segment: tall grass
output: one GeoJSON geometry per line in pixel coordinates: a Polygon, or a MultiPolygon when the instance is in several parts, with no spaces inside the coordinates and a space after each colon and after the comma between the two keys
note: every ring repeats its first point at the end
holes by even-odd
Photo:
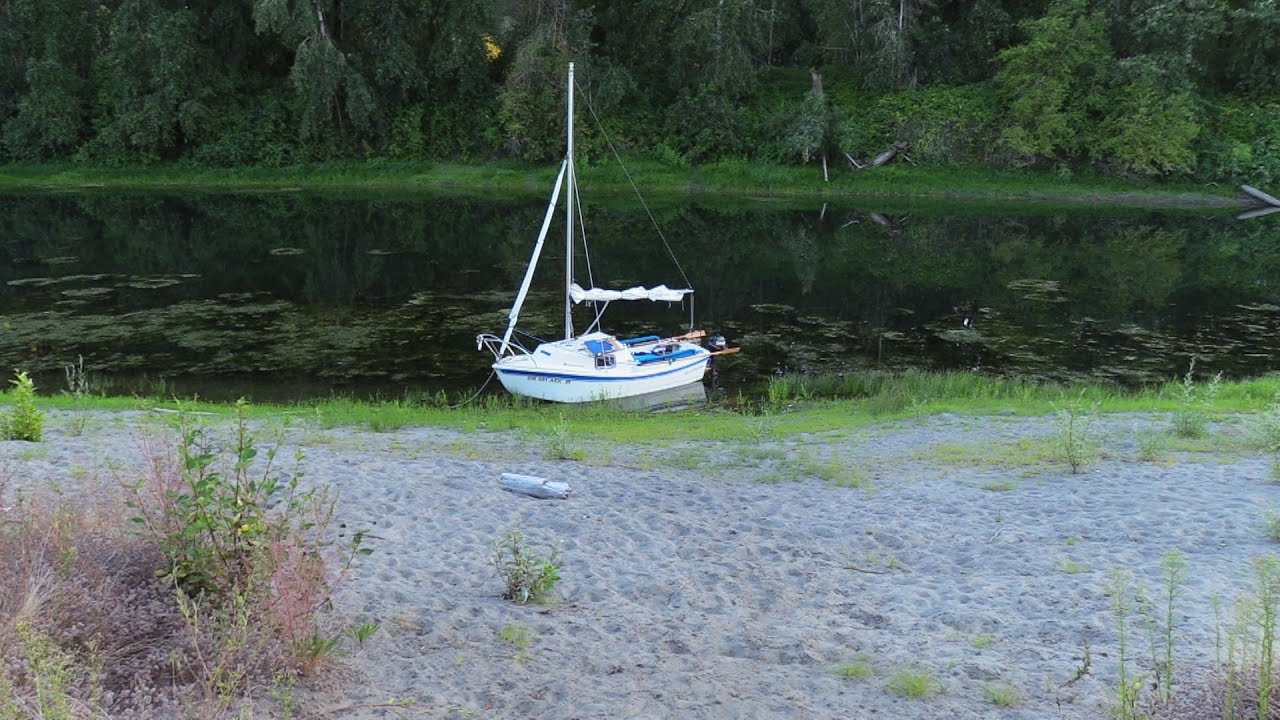
{"type": "Polygon", "coordinates": [[[91,483],[72,497],[25,477],[23,496],[13,497],[0,472],[0,719],[76,720],[117,716],[227,718],[260,690],[316,671],[349,635],[359,643],[373,632],[366,626],[344,633],[338,616],[325,612],[345,569],[326,531],[330,503],[305,503],[294,482],[266,469],[250,474],[258,458],[252,439],[242,434],[233,439],[231,456],[184,435],[154,433],[138,439],[145,471],[139,481],[123,478],[129,489],[91,483]],[[135,505],[126,509],[124,495],[135,505]]]}
{"type": "MultiPolygon", "coordinates": [[[[1030,200],[1045,207],[1078,206],[1205,206],[1225,204],[1227,190],[1206,190],[1203,186],[1163,184],[1157,188],[1108,177],[1062,179],[1053,174],[977,167],[884,167],[871,172],[834,172],[831,182],[820,182],[814,168],[732,160],[685,168],[644,158],[627,158],[631,173],[642,178],[647,196],[677,198],[691,193],[735,196],[760,194],[805,200],[853,195],[936,197],[949,203],[1018,201],[1024,213],[1030,200]]],[[[81,164],[13,165],[0,167],[0,189],[97,191],[144,190],[199,192],[298,190],[355,193],[437,193],[508,198],[514,195],[541,196],[554,179],[555,167],[503,162],[463,165],[372,160],[352,162],[333,161],[276,168],[264,167],[213,168],[171,164],[130,167],[92,167],[81,164]]],[[[614,162],[584,165],[579,171],[583,183],[600,192],[631,196],[631,187],[614,162]]]]}

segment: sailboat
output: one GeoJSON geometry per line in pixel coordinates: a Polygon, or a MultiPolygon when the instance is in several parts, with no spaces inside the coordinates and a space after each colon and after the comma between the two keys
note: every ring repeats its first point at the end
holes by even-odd
{"type": "Polygon", "coordinates": [[[699,342],[706,337],[702,330],[665,338],[657,334],[621,339],[600,330],[600,319],[608,302],[642,300],[682,303],[693,289],[673,289],[663,285],[616,290],[596,288],[585,289],[574,282],[574,216],[578,196],[574,162],[574,66],[570,62],[568,72],[567,153],[558,173],[533,253],[508,318],[508,325],[502,337],[486,333],[477,336],[477,349],[487,349],[494,354],[493,371],[510,393],[554,402],[571,403],[624,398],[670,390],[701,381],[714,355],[732,352],[718,335],[709,340],[710,350],[699,342]],[[566,254],[564,304],[564,339],[541,342],[531,351],[513,337],[562,189],[566,189],[566,254]],[[572,315],[573,305],[585,302],[595,303],[595,318],[584,333],[575,335],[572,315]]]}

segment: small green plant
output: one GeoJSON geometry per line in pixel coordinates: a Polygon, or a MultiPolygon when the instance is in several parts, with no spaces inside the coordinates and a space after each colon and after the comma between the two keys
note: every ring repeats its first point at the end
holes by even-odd
{"type": "Polygon", "coordinates": [[[1134,593],[1132,586],[1133,578],[1128,572],[1117,570],[1112,573],[1108,587],[1118,640],[1117,668],[1118,680],[1113,713],[1117,720],[1137,720],[1139,716],[1139,699],[1143,685],[1143,676],[1130,676],[1128,650],[1130,617],[1133,611],[1134,593]]]}
{"type": "Polygon", "coordinates": [[[1256,447],[1271,456],[1270,472],[1272,480],[1280,482],[1280,395],[1277,395],[1264,411],[1258,415],[1254,421],[1251,433],[1253,441],[1256,447]]]}
{"type": "Polygon", "coordinates": [[[83,356],[78,356],[77,362],[65,365],[64,370],[67,388],[64,392],[71,398],[73,411],[69,427],[70,433],[74,435],[83,434],[87,423],[87,406],[90,395],[90,386],[87,375],[84,369],[83,356]]]}
{"type": "Polygon", "coordinates": [[[981,485],[981,489],[993,492],[1008,492],[1016,490],[1018,486],[1016,480],[1001,480],[985,482],[981,485]]]}
{"type": "Polygon", "coordinates": [[[873,674],[873,669],[869,659],[861,655],[852,660],[843,661],[832,668],[832,672],[839,676],[847,678],[863,680],[870,678],[873,674]]]}
{"type": "Polygon", "coordinates": [[[1211,377],[1206,385],[1197,384],[1194,378],[1196,359],[1193,355],[1188,370],[1178,388],[1179,407],[1175,410],[1172,419],[1172,430],[1176,436],[1184,438],[1200,438],[1207,434],[1209,416],[1208,409],[1213,403],[1217,395],[1222,376],[1220,372],[1211,377]]]}
{"type": "Polygon", "coordinates": [[[581,461],[586,459],[586,451],[574,446],[574,438],[565,415],[561,413],[557,424],[544,437],[546,457],[553,460],[568,460],[581,461]]]}
{"type": "Polygon", "coordinates": [[[1089,568],[1083,564],[1071,559],[1065,559],[1060,567],[1062,571],[1067,574],[1078,574],[1087,572],[1089,568]]]}
{"type": "Polygon", "coordinates": [[[380,623],[376,622],[365,622],[348,628],[347,634],[358,647],[363,647],[366,642],[380,629],[380,623]]]}
{"type": "Polygon", "coordinates": [[[1258,606],[1259,643],[1257,700],[1258,718],[1270,718],[1269,705],[1275,681],[1275,645],[1280,598],[1280,561],[1273,554],[1258,559],[1255,563],[1255,569],[1257,586],[1256,595],[1258,606]]]}
{"type": "Polygon", "coordinates": [[[498,576],[503,580],[505,588],[503,598],[522,604],[547,601],[560,578],[559,552],[553,547],[546,558],[540,556],[525,544],[520,531],[510,531],[505,538],[497,543],[490,561],[498,576]]]}
{"type": "Polygon", "coordinates": [[[1002,684],[988,684],[983,687],[983,692],[987,699],[996,706],[1005,708],[1012,707],[1017,704],[1019,697],[1017,690],[1010,686],[1002,684]]]}
{"type": "Polygon", "coordinates": [[[1274,508],[1268,508],[1265,513],[1263,524],[1266,535],[1273,540],[1280,541],[1280,511],[1274,508]]]}
{"type": "Polygon", "coordinates": [[[1139,435],[1137,439],[1138,445],[1138,460],[1142,462],[1156,462],[1165,457],[1169,443],[1163,434],[1155,432],[1146,432],[1139,435]]]}
{"type": "Polygon", "coordinates": [[[1152,640],[1150,644],[1153,656],[1153,666],[1157,675],[1156,692],[1158,700],[1166,705],[1171,701],[1174,673],[1175,647],[1175,606],[1178,595],[1187,578],[1186,562],[1180,552],[1171,549],[1165,555],[1161,562],[1163,585],[1163,606],[1160,618],[1152,617],[1152,640]],[[1153,632],[1158,628],[1159,632],[1153,632]]]}
{"type": "Polygon", "coordinates": [[[1098,458],[1098,447],[1090,432],[1099,406],[1096,401],[1091,404],[1085,404],[1082,397],[1064,404],[1058,411],[1058,430],[1056,438],[1056,448],[1060,457],[1068,466],[1072,474],[1077,474],[1085,467],[1093,463],[1098,458]]]}
{"type": "Polygon", "coordinates": [[[522,664],[529,659],[528,653],[533,641],[533,635],[529,628],[516,624],[508,624],[501,630],[501,639],[515,648],[514,661],[522,664]]]}
{"type": "Polygon", "coordinates": [[[0,430],[4,439],[37,442],[42,439],[44,424],[44,415],[35,407],[35,385],[26,372],[18,370],[10,383],[15,386],[11,392],[12,410],[0,418],[0,430]]]}
{"type": "Polygon", "coordinates": [[[939,693],[943,690],[938,682],[928,670],[913,668],[897,671],[889,681],[887,686],[889,690],[904,697],[916,699],[928,697],[939,693]]]}

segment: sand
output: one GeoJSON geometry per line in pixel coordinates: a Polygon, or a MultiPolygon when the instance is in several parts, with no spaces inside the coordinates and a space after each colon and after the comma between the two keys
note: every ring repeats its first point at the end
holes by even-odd
{"type": "MultiPolygon", "coordinates": [[[[1105,718],[1116,676],[1117,632],[1107,588],[1115,570],[1132,572],[1136,583],[1160,593],[1161,559],[1172,548],[1184,554],[1189,578],[1177,602],[1178,664],[1194,671],[1214,663],[1214,596],[1229,601],[1252,588],[1252,559],[1277,550],[1262,528],[1267,508],[1280,505],[1280,486],[1270,480],[1270,458],[1246,449],[1246,420],[1218,423],[1207,443],[1165,450],[1155,462],[1138,460],[1140,441],[1168,428],[1167,416],[1113,414],[1094,425],[1105,456],[1076,476],[1043,452],[1058,427],[1053,418],[939,416],[787,439],[762,430],[758,443],[689,443],[660,448],[622,448],[582,443],[586,461],[545,460],[547,440],[514,432],[407,429],[387,433],[293,426],[283,444],[305,450],[306,482],[330,485],[340,493],[339,519],[349,530],[368,528],[375,552],[352,570],[337,604],[354,622],[377,621],[382,628],[366,646],[337,661],[337,681],[301,694],[305,717],[394,717],[454,717],[519,718],[1105,718]],[[501,599],[502,584],[489,564],[495,541],[517,527],[539,552],[559,546],[563,565],[554,603],[522,605],[501,599]],[[540,500],[500,490],[499,474],[514,471],[570,483],[568,500],[540,500]],[[904,669],[928,673],[937,690],[923,698],[907,698],[889,687],[904,669]],[[1017,692],[1013,707],[997,707],[987,694],[993,686],[1017,692]],[[843,677],[832,670],[851,661],[870,667],[869,678],[843,677]]],[[[88,478],[129,473],[137,464],[137,425],[155,420],[138,414],[95,414],[87,434],[69,435],[67,414],[51,416],[47,440],[39,445],[0,441],[0,462],[29,487],[54,478],[70,493],[88,478]]],[[[1137,627],[1130,641],[1139,671],[1150,667],[1145,630],[1137,627]]]]}

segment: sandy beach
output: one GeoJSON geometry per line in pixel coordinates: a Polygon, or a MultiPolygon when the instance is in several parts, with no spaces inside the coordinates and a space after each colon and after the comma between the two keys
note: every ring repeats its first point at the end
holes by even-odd
{"type": "MultiPolygon", "coordinates": [[[[338,598],[339,611],[355,622],[377,621],[382,628],[364,648],[340,659],[317,686],[299,688],[303,717],[658,718],[1105,718],[1116,675],[1117,631],[1107,589],[1115,570],[1127,570],[1154,594],[1160,592],[1161,558],[1171,549],[1184,554],[1189,578],[1177,603],[1178,666],[1206,668],[1214,662],[1214,596],[1228,603],[1252,588],[1252,559],[1277,550],[1262,528],[1266,509],[1280,505],[1280,486],[1270,480],[1270,459],[1245,448],[1246,421],[1219,422],[1196,448],[1172,444],[1152,461],[1139,460],[1140,443],[1169,427],[1166,415],[1103,415],[1094,426],[1103,457],[1076,475],[1044,453],[1058,427],[1054,418],[932,416],[782,438],[764,428],[754,443],[676,443],[660,447],[616,447],[584,441],[582,461],[547,460],[547,439],[521,433],[412,428],[385,433],[294,424],[284,430],[284,447],[304,450],[305,483],[330,485],[340,495],[337,520],[349,529],[368,528],[375,552],[353,569],[338,598]],[[502,584],[489,563],[495,542],[515,528],[540,552],[559,547],[563,577],[550,604],[519,605],[501,598],[502,584]],[[540,500],[499,489],[503,471],[568,482],[573,492],[567,500],[540,500]],[[933,692],[910,698],[891,687],[904,670],[932,678],[933,692]],[[844,663],[870,671],[864,678],[834,671],[844,663]],[[1016,693],[1012,707],[997,706],[993,694],[1016,693]]],[[[68,494],[136,472],[138,425],[157,425],[154,414],[95,413],[85,434],[68,434],[69,414],[54,412],[43,443],[0,442],[0,458],[21,493],[56,483],[68,494]]],[[[1130,649],[1137,671],[1150,669],[1145,631],[1136,628],[1130,649]]]]}

